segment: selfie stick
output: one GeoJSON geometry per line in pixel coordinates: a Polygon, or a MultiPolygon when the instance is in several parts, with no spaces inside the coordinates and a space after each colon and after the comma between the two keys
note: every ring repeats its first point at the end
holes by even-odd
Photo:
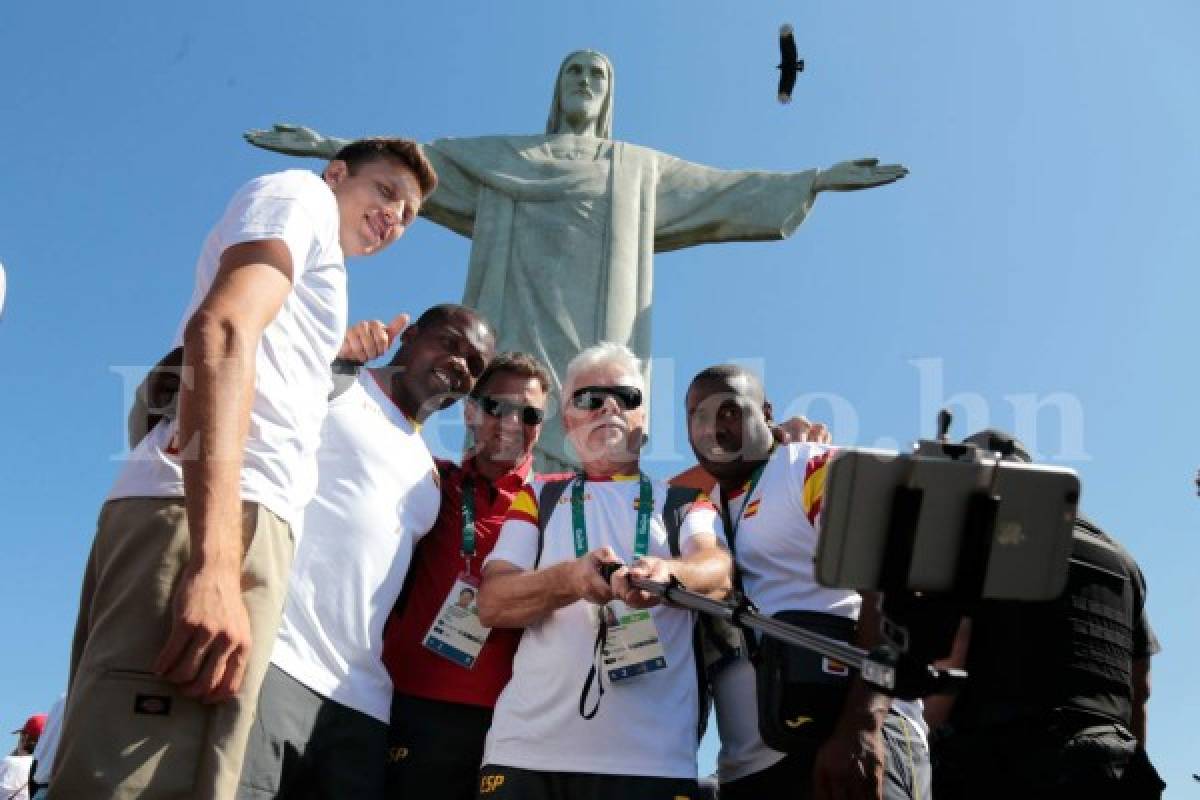
{"type": "MultiPolygon", "coordinates": [[[[940,669],[916,662],[889,645],[880,646],[870,651],[801,627],[763,615],[748,600],[742,599],[738,604],[722,602],[688,590],[674,576],[665,583],[630,577],[629,581],[633,587],[653,594],[676,606],[724,620],[734,625],[817,653],[859,671],[866,683],[888,695],[909,699],[950,691],[967,676],[961,669],[940,669]]],[[[608,563],[600,565],[600,574],[607,582],[622,565],[608,563]]]]}

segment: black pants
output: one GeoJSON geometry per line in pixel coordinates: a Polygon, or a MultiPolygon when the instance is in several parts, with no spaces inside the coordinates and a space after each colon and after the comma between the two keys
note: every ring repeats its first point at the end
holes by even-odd
{"type": "Polygon", "coordinates": [[[1130,732],[1121,725],[1093,725],[1070,731],[1054,720],[1025,720],[938,737],[933,749],[934,796],[941,800],[997,800],[1019,797],[1031,800],[1054,800],[1071,797],[1086,797],[1090,800],[1149,800],[1160,797],[1163,783],[1130,732]]]}
{"type": "Polygon", "coordinates": [[[389,760],[387,780],[387,797],[391,800],[412,800],[416,798],[436,798],[448,800],[471,800],[475,798],[486,735],[491,723],[493,709],[470,705],[444,702],[397,694],[393,698],[389,739],[389,760]]]}
{"type": "Polygon", "coordinates": [[[486,765],[479,774],[477,800],[617,800],[691,800],[697,796],[697,781],[689,779],[560,772],[549,772],[526,770],[510,767],[486,765]]]}

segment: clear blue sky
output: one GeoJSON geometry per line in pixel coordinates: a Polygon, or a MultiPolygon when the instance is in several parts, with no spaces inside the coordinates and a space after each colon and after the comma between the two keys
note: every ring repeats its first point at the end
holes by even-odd
{"type": "MultiPolygon", "coordinates": [[[[0,147],[7,156],[0,185],[0,258],[9,273],[9,299],[0,327],[0,606],[8,616],[0,677],[0,724],[12,726],[50,703],[63,685],[80,575],[99,505],[121,462],[126,397],[121,368],[151,364],[165,349],[189,294],[198,245],[235,187],[256,174],[304,164],[245,146],[240,131],[291,120],[343,135],[398,132],[418,137],[538,132],[544,124],[555,66],[567,50],[603,49],[616,63],[615,136],[713,166],[797,170],[870,154],[909,165],[913,174],[897,185],[854,195],[822,195],[804,226],[787,242],[711,246],[658,257],[654,324],[655,406],[650,468],[663,475],[687,465],[679,396],[694,371],[717,360],[750,359],[761,366],[777,408],[833,419],[843,444],[904,443],[930,428],[937,403],[966,392],[977,423],[1029,425],[1040,402],[1033,447],[1083,475],[1085,508],[1139,557],[1150,584],[1150,612],[1165,649],[1155,661],[1150,751],[1178,797],[1194,796],[1190,774],[1200,768],[1194,742],[1198,510],[1192,476],[1200,461],[1195,413],[1200,182],[1198,6],[1189,0],[983,4],[653,2],[399,4],[229,3],[8,4],[0,14],[0,147]],[[788,107],[774,101],[777,27],[791,21],[807,68],[788,107]]],[[[460,297],[468,242],[424,221],[384,256],[351,264],[352,317],[384,317],[460,297]]],[[[455,428],[432,426],[445,449],[457,446],[455,428]]]]}

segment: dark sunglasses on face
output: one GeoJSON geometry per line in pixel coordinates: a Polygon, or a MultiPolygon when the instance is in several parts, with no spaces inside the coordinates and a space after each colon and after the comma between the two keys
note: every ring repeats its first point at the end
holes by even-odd
{"type": "Polygon", "coordinates": [[[513,403],[506,400],[495,398],[486,395],[482,395],[474,400],[480,408],[488,415],[500,419],[507,417],[512,411],[517,411],[523,424],[530,426],[541,424],[544,419],[544,411],[540,408],[513,403]]]}
{"type": "Polygon", "coordinates": [[[602,408],[607,397],[613,397],[624,412],[638,408],[642,402],[642,393],[638,387],[618,385],[616,386],[589,386],[576,389],[572,395],[572,405],[577,409],[585,411],[595,411],[602,408]]]}

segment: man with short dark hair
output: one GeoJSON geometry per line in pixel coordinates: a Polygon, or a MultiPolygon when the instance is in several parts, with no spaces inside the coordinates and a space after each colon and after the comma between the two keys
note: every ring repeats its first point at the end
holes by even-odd
{"type": "Polygon", "coordinates": [[[442,503],[437,522],[415,552],[404,600],[396,606],[386,630],[383,657],[394,683],[389,797],[437,797],[446,800],[469,800],[474,797],[484,744],[497,698],[512,675],[512,661],[521,633],[519,629],[493,628],[477,640],[459,636],[454,644],[444,634],[446,627],[475,622],[447,607],[447,599],[457,592],[458,606],[474,608],[481,566],[492,550],[513,499],[532,478],[532,453],[542,428],[550,385],[548,372],[535,358],[519,352],[496,355],[478,381],[463,409],[470,443],[462,466],[440,460],[442,503]]]}
{"type": "Polygon", "coordinates": [[[419,431],[429,414],[448,407],[472,389],[494,349],[494,335],[485,321],[473,310],[449,304],[432,307],[400,335],[402,344],[387,366],[361,369],[353,380],[345,380],[330,401],[317,455],[320,467],[317,491],[303,514],[302,530],[280,626],[259,701],[238,790],[238,800],[345,798],[372,800],[384,797],[392,685],[381,659],[384,625],[405,580],[415,543],[435,523],[441,498],[435,465],[419,431]]]}
{"type": "Polygon", "coordinates": [[[316,484],[316,448],[331,386],[329,367],[346,330],[346,257],[376,254],[402,236],[434,182],[418,148],[402,142],[380,140],[355,147],[329,163],[321,176],[298,169],[257,178],[239,189],[205,242],[196,266],[195,290],[177,334],[182,375],[178,416],[159,421],[134,449],[101,511],[96,538],[87,564],[70,667],[67,709],[49,797],[55,800],[143,795],[230,799],[236,788],[242,755],[278,621],[291,562],[293,529],[316,484]]]}
{"type": "MultiPolygon", "coordinates": [[[[725,364],[704,369],[691,382],[685,399],[689,441],[700,465],[717,480],[711,499],[719,509],[742,591],[765,614],[791,620],[824,620],[867,648],[877,642],[879,617],[875,602],[854,591],[824,587],[816,582],[813,568],[830,447],[809,443],[775,444],[771,409],[759,378],[741,366],[725,364]]],[[[822,740],[816,736],[785,756],[766,747],[759,736],[758,699],[754,672],[745,661],[728,666],[715,679],[716,709],[721,730],[738,736],[737,746],[727,747],[737,760],[736,774],[722,780],[722,798],[794,797],[823,799],[836,797],[929,798],[928,755],[919,705],[897,702],[871,691],[857,679],[850,680],[839,714],[831,715],[832,732],[822,740]]],[[[816,724],[812,716],[789,720],[789,728],[816,724]]],[[[819,661],[823,673],[845,672],[845,667],[819,661]]]]}
{"type": "MultiPolygon", "coordinates": [[[[934,787],[938,800],[1013,798],[1036,800],[1075,797],[1128,800],[1160,797],[1162,785],[1146,754],[1146,705],[1150,691],[1150,658],[1161,649],[1145,613],[1146,582],[1137,564],[1125,547],[1080,515],[1075,524],[1066,588],[1059,599],[1042,603],[982,600],[961,626],[950,663],[967,668],[968,680],[955,697],[930,697],[927,715],[934,728],[934,787]]],[[[1020,441],[1002,431],[984,429],[964,441],[1016,461],[1031,462],[1030,454],[1020,441]]]]}

